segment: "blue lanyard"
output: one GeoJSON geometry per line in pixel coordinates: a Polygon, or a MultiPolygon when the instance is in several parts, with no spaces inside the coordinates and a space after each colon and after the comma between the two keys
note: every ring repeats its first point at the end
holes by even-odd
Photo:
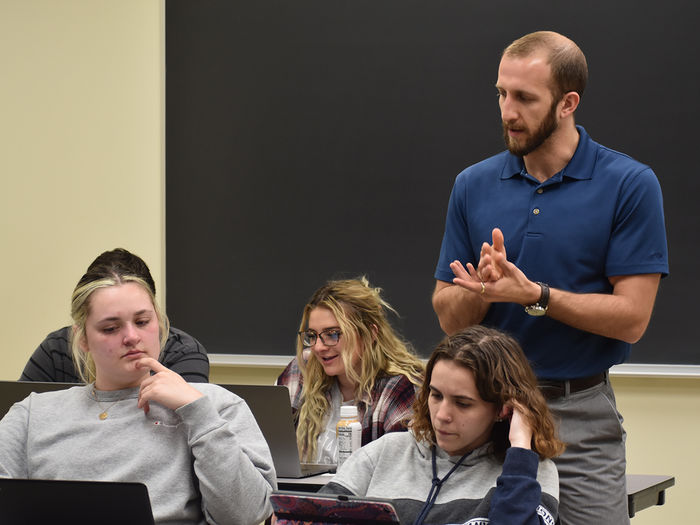
{"type": "Polygon", "coordinates": [[[437,474],[436,457],[436,453],[435,446],[431,447],[432,457],[432,470],[433,476],[431,489],[420,513],[412,525],[423,525],[424,522],[429,512],[432,508],[436,500],[442,485],[458,467],[459,467],[469,454],[469,452],[461,457],[459,460],[443,478],[439,479],[437,474]]]}

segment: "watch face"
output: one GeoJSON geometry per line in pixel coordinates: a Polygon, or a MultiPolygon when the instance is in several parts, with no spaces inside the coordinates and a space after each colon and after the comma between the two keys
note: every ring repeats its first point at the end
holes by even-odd
{"type": "Polygon", "coordinates": [[[544,316],[546,313],[546,308],[543,307],[537,304],[525,307],[525,312],[532,316],[544,316]]]}

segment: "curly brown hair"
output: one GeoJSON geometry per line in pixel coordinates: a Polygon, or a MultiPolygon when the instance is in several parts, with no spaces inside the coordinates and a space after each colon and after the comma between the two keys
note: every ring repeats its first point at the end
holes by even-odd
{"type": "MultiPolygon", "coordinates": [[[[475,325],[444,339],[433,352],[427,364],[426,378],[414,403],[414,417],[411,427],[417,439],[432,444],[436,443],[428,406],[432,373],[436,363],[441,360],[450,360],[472,372],[481,399],[496,405],[499,410],[508,402],[516,402],[520,404],[533,433],[531,447],[543,459],[554,457],[564,452],[564,445],[557,437],[554,421],[545,400],[538,387],[536,377],[526,357],[516,340],[502,332],[479,325],[475,325]]],[[[491,436],[493,453],[502,459],[510,445],[509,438],[510,422],[506,420],[494,424],[491,436]]]]}

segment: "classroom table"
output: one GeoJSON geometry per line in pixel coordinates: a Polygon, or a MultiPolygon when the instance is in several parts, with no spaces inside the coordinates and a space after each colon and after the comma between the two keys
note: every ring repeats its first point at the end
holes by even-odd
{"type": "Polygon", "coordinates": [[[628,511],[630,518],[634,517],[636,512],[655,505],[663,505],[665,502],[665,490],[675,484],[675,479],[673,476],[661,475],[643,475],[627,474],[627,481],[628,503],[628,511]]]}

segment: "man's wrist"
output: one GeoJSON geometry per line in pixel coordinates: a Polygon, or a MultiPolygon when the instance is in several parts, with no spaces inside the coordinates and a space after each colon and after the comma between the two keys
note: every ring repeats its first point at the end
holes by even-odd
{"type": "Polygon", "coordinates": [[[535,304],[539,301],[541,296],[542,292],[541,286],[536,282],[529,281],[527,293],[527,297],[521,304],[523,307],[535,304]]]}

